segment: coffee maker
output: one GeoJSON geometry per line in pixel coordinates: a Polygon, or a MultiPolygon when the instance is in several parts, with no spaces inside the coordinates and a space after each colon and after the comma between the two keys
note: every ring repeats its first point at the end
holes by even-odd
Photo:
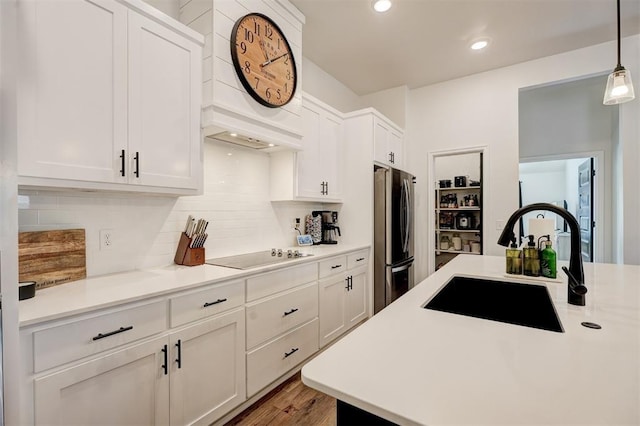
{"type": "Polygon", "coordinates": [[[337,223],[338,223],[338,211],[312,211],[312,216],[316,217],[317,216],[321,216],[321,222],[322,236],[320,244],[337,244],[338,242],[336,239],[337,236],[341,236],[340,228],[337,223]]]}

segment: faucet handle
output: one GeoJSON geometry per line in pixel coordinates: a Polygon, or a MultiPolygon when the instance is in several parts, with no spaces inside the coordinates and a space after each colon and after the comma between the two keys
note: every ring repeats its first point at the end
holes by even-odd
{"type": "Polygon", "coordinates": [[[562,269],[567,275],[569,279],[569,285],[572,291],[578,295],[582,295],[587,293],[587,289],[585,285],[583,284],[578,282],[571,272],[570,272],[566,266],[563,266],[562,269]]]}

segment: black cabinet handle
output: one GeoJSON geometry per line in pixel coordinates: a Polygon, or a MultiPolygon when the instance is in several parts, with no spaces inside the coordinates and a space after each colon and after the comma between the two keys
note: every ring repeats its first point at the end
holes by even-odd
{"type": "Polygon", "coordinates": [[[287,316],[296,312],[300,309],[296,308],[292,308],[290,311],[284,312],[284,316],[287,316]]]}
{"type": "Polygon", "coordinates": [[[214,305],[216,305],[220,303],[222,303],[228,300],[229,299],[225,298],[223,299],[217,299],[216,301],[212,302],[208,302],[203,305],[204,308],[214,305]]]}
{"type": "Polygon", "coordinates": [[[121,176],[125,177],[125,150],[123,149],[122,148],[120,157],[121,161],[121,167],[120,172],[121,176]]]}
{"type": "Polygon", "coordinates": [[[175,360],[178,368],[181,368],[181,341],[182,340],[178,339],[176,344],[175,345],[177,349],[177,359],[175,360]]]}
{"type": "Polygon", "coordinates": [[[353,289],[352,282],[352,276],[350,276],[345,279],[347,282],[347,287],[344,287],[349,291],[353,289]]]}
{"type": "Polygon", "coordinates": [[[138,179],[139,175],[139,161],[140,157],[139,152],[136,152],[135,157],[134,155],[135,166],[134,174],[138,179]]]}
{"type": "Polygon", "coordinates": [[[331,266],[331,269],[336,269],[342,267],[342,265],[340,264],[336,265],[331,266]]]}
{"type": "Polygon", "coordinates": [[[325,195],[325,182],[321,182],[321,195],[325,195]]]}
{"type": "Polygon", "coordinates": [[[365,260],[365,258],[363,257],[359,258],[358,259],[357,257],[356,262],[359,262],[365,260]]]}
{"type": "Polygon", "coordinates": [[[390,164],[391,163],[393,163],[392,156],[392,152],[389,152],[388,156],[390,164]]]}
{"type": "Polygon", "coordinates": [[[290,356],[299,350],[299,348],[292,348],[290,352],[285,352],[284,358],[286,358],[290,356]]]}
{"type": "Polygon", "coordinates": [[[167,375],[168,373],[168,363],[167,365],[168,357],[168,348],[166,344],[165,344],[162,349],[164,360],[162,367],[164,371],[164,375],[167,375]]]}
{"type": "Polygon", "coordinates": [[[127,327],[121,327],[117,330],[112,331],[107,333],[100,333],[92,338],[93,341],[99,340],[113,335],[128,331],[133,329],[133,326],[129,326],[127,327]]]}
{"type": "Polygon", "coordinates": [[[328,187],[329,183],[327,182],[325,182],[325,195],[329,195],[329,192],[328,187]]]}

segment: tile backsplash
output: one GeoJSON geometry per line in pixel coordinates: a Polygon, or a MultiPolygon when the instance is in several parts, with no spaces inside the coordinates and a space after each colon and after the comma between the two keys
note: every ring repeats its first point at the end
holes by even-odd
{"type": "Polygon", "coordinates": [[[123,194],[104,192],[91,192],[20,189],[19,194],[19,219],[20,231],[79,228],[86,229],[87,275],[93,276],[141,268],[156,267],[172,264],[179,237],[189,214],[210,221],[207,231],[209,237],[204,247],[208,258],[294,245],[297,233],[293,228],[294,219],[299,216],[304,224],[305,214],[324,207],[319,203],[297,202],[270,202],[269,197],[269,155],[259,151],[215,141],[206,141],[204,145],[204,194],[200,196],[180,197],[163,197],[141,194],[123,194]],[[111,230],[113,245],[107,249],[100,249],[100,230],[111,230]]]}

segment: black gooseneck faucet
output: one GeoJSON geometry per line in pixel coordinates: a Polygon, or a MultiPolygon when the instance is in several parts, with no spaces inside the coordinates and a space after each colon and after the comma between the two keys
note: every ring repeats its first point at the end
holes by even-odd
{"type": "Polygon", "coordinates": [[[564,209],[549,203],[534,203],[520,208],[513,213],[509,218],[498,240],[498,244],[507,247],[511,241],[516,239],[513,230],[515,223],[525,214],[534,211],[540,210],[549,211],[557,214],[564,218],[569,224],[571,247],[569,269],[563,268],[568,277],[568,303],[573,305],[584,306],[587,289],[584,284],[584,276],[583,265],[580,246],[581,245],[579,224],[573,215],[564,209]]]}

